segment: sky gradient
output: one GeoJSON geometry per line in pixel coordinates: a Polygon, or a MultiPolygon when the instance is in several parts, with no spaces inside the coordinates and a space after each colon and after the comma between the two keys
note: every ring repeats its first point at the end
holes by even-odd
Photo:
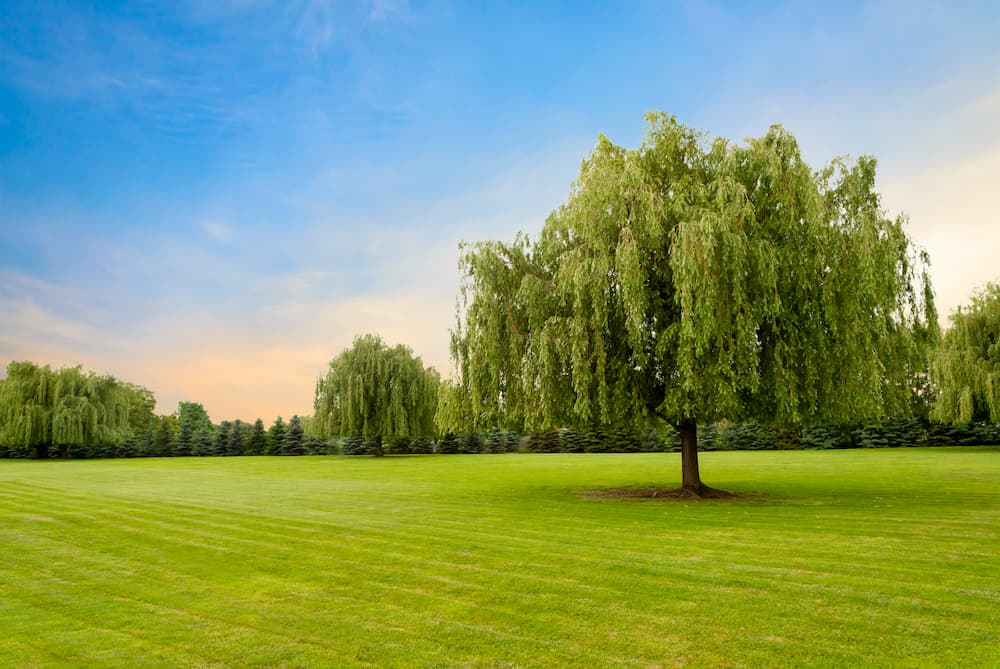
{"type": "Polygon", "coordinates": [[[985,282],[1000,280],[1000,6],[995,3],[715,3],[707,2],[547,3],[249,0],[101,3],[6,0],[0,14],[0,361],[27,359],[56,366],[76,364],[147,386],[156,393],[159,413],[173,412],[179,399],[203,402],[214,421],[311,414],[313,385],[331,358],[361,333],[378,332],[390,343],[402,342],[448,376],[448,331],[455,319],[458,243],[539,231],[547,214],[561,202],[600,132],[629,147],[640,143],[646,110],[667,110],[687,125],[739,141],[780,122],[797,136],[806,159],[816,168],[836,155],[875,155],[885,209],[909,215],[909,234],[930,253],[939,308],[945,316],[985,282]]]}

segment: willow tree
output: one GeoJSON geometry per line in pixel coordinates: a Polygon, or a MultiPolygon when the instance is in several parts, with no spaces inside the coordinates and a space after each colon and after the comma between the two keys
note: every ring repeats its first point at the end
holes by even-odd
{"type": "Polygon", "coordinates": [[[53,370],[48,365],[40,366],[30,362],[11,362],[7,368],[7,377],[0,381],[0,445],[31,447],[44,457],[52,445],[61,446],[64,454],[68,445],[92,446],[117,444],[129,437],[138,438],[152,419],[155,400],[151,392],[143,387],[121,381],[111,376],[84,372],[80,366],[53,370]]]}
{"type": "Polygon", "coordinates": [[[459,323],[451,340],[457,380],[443,395],[442,429],[543,429],[663,421],[678,429],[682,441],[682,488],[696,496],[711,492],[699,477],[696,425],[720,419],[757,419],[789,424],[810,420],[845,422],[908,411],[910,401],[910,373],[920,366],[920,343],[933,319],[933,297],[925,274],[926,256],[915,251],[903,230],[904,219],[887,217],[875,189],[875,159],[865,157],[852,164],[839,160],[816,172],[802,160],[795,138],[778,126],[743,144],[707,138],[662,114],[652,114],[642,146],[627,150],[600,136],[566,202],[549,216],[538,238],[519,235],[511,244],[491,241],[464,248],[460,265],[464,277],[459,323]]]}
{"type": "Polygon", "coordinates": [[[433,434],[439,378],[434,368],[425,368],[420,358],[414,356],[412,350],[402,345],[390,347],[377,336],[371,334],[355,338],[352,346],[332,360],[325,376],[317,381],[312,429],[321,437],[346,436],[361,436],[375,441],[375,456],[383,456],[383,439],[397,437],[418,437],[433,434]]]}
{"type": "Polygon", "coordinates": [[[972,421],[989,421],[1000,424],[1000,285],[990,283],[973,295],[970,306],[960,307],[950,316],[951,326],[944,335],[939,348],[932,359],[931,376],[938,393],[931,415],[936,420],[952,423],[968,423],[972,421]]]}

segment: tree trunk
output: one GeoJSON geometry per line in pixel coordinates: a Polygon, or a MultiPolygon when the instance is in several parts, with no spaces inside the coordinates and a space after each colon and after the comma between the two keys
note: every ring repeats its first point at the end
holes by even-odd
{"type": "Polygon", "coordinates": [[[699,470],[697,443],[697,426],[695,420],[684,420],[679,425],[682,453],[682,489],[700,496],[707,487],[701,482],[699,470]]]}
{"type": "Polygon", "coordinates": [[[374,442],[374,457],[380,457],[384,456],[383,443],[383,439],[381,435],[375,437],[374,442]]]}

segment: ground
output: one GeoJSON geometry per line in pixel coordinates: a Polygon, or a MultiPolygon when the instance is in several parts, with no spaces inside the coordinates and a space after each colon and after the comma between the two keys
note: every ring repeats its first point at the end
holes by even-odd
{"type": "Polygon", "coordinates": [[[703,453],[701,474],[708,484],[742,494],[734,499],[700,501],[593,494],[603,489],[676,487],[681,465],[677,454],[433,456],[373,458],[210,458],[48,462],[0,461],[0,666],[162,666],[515,667],[1000,666],[1000,451],[994,447],[818,452],[703,453]]]}

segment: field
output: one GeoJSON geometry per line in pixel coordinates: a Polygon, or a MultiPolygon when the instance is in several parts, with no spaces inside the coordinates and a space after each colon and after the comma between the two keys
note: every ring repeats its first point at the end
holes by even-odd
{"type": "Polygon", "coordinates": [[[373,458],[224,458],[41,462],[0,460],[0,666],[611,667],[1000,666],[1000,451],[994,447],[897,450],[703,453],[702,476],[710,485],[749,494],[741,499],[693,503],[680,500],[593,498],[584,491],[623,486],[678,485],[678,454],[435,456],[373,458]]]}

